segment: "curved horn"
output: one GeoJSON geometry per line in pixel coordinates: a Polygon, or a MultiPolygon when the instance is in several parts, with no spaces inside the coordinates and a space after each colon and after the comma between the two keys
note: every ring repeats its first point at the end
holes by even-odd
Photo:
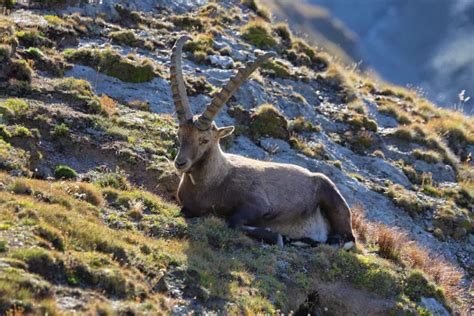
{"type": "Polygon", "coordinates": [[[170,73],[170,77],[172,96],[175,106],[179,123],[184,123],[188,121],[192,120],[193,116],[192,111],[190,107],[189,102],[186,91],[185,82],[182,74],[181,59],[182,49],[185,42],[192,38],[185,35],[178,39],[173,47],[171,57],[170,73]]]}
{"type": "Polygon", "coordinates": [[[271,51],[260,56],[254,61],[247,64],[244,68],[240,68],[235,76],[228,81],[228,82],[214,98],[210,104],[203,113],[199,117],[195,124],[201,130],[207,130],[210,126],[213,120],[219,111],[225,104],[230,98],[233,94],[246,80],[260,65],[270,58],[277,55],[271,51]]]}

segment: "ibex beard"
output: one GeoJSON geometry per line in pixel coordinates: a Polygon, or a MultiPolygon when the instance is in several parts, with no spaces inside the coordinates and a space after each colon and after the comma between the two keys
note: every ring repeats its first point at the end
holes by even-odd
{"type": "Polygon", "coordinates": [[[232,95],[259,66],[274,55],[270,53],[263,54],[237,72],[214,98],[201,115],[193,116],[186,92],[181,66],[182,47],[189,37],[183,36],[176,43],[172,51],[170,77],[173,98],[179,123],[178,131],[179,151],[175,161],[175,167],[182,175],[177,196],[185,216],[201,216],[211,213],[227,218],[230,227],[240,229],[253,236],[268,242],[281,243],[283,234],[287,240],[304,240],[316,243],[332,241],[338,241],[346,247],[354,245],[355,240],[351,224],[351,210],[333,182],[322,173],[314,173],[297,165],[259,161],[237,155],[227,154],[220,149],[219,141],[233,132],[234,126],[218,128],[213,120],[220,110],[232,95]]]}

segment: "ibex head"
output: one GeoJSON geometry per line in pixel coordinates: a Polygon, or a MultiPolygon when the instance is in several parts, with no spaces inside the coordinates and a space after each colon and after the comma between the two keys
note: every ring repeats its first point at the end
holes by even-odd
{"type": "Polygon", "coordinates": [[[274,53],[267,53],[260,56],[254,61],[247,64],[244,68],[240,68],[237,73],[221,90],[213,99],[201,115],[193,116],[187,95],[184,79],[182,74],[181,59],[182,48],[186,41],[191,38],[187,36],[183,36],[178,39],[173,48],[171,58],[170,74],[171,88],[174,102],[179,123],[178,133],[178,137],[180,144],[179,152],[175,160],[175,167],[182,172],[188,172],[196,163],[205,159],[207,153],[214,146],[218,146],[220,139],[229,135],[233,132],[234,128],[233,126],[218,128],[213,121],[219,111],[225,104],[233,94],[258,67],[269,58],[274,56],[274,53]]]}

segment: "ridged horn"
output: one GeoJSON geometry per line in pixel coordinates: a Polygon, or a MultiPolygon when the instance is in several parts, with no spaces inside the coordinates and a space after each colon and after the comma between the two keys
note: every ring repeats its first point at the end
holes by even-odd
{"type": "Polygon", "coordinates": [[[192,121],[193,116],[192,112],[187,95],[186,90],[185,83],[182,72],[181,59],[182,49],[186,41],[192,39],[188,36],[184,35],[177,40],[173,47],[171,56],[170,75],[171,88],[173,101],[175,106],[178,119],[179,123],[185,123],[188,121],[192,121]]]}
{"type": "Polygon", "coordinates": [[[219,111],[221,109],[234,93],[247,79],[260,65],[270,58],[276,56],[276,54],[272,52],[268,52],[258,57],[252,62],[248,63],[245,67],[239,69],[236,75],[229,80],[228,82],[214,98],[204,111],[199,117],[195,124],[200,130],[207,130],[211,126],[212,122],[219,111]]]}

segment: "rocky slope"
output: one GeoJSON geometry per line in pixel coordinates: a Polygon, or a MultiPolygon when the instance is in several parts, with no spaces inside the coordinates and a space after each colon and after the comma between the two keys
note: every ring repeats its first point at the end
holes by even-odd
{"type": "Polygon", "coordinates": [[[31,2],[29,7],[15,7],[10,15],[0,17],[0,30],[4,34],[0,48],[0,106],[1,120],[0,165],[4,171],[0,176],[0,312],[66,313],[74,310],[91,314],[141,314],[225,311],[232,313],[287,312],[291,310],[303,313],[411,314],[459,312],[469,305],[468,283],[473,273],[473,182],[474,121],[456,112],[441,110],[411,91],[388,85],[342,67],[327,54],[295,38],[284,24],[269,24],[268,12],[251,1],[202,4],[197,1],[174,7],[165,2],[132,1],[130,9],[111,0],[96,6],[80,4],[76,1],[31,2]],[[170,162],[176,154],[175,122],[167,78],[171,45],[184,32],[195,39],[185,47],[184,71],[194,112],[202,110],[217,89],[260,49],[277,51],[279,58],[267,64],[240,89],[218,117],[217,125],[236,124],[236,134],[222,144],[227,151],[260,159],[293,163],[324,173],[334,180],[356,213],[354,221],[361,246],[353,253],[322,246],[314,249],[289,246],[282,250],[259,243],[226,228],[222,220],[211,217],[185,223],[173,199],[178,180],[170,162]]]}

